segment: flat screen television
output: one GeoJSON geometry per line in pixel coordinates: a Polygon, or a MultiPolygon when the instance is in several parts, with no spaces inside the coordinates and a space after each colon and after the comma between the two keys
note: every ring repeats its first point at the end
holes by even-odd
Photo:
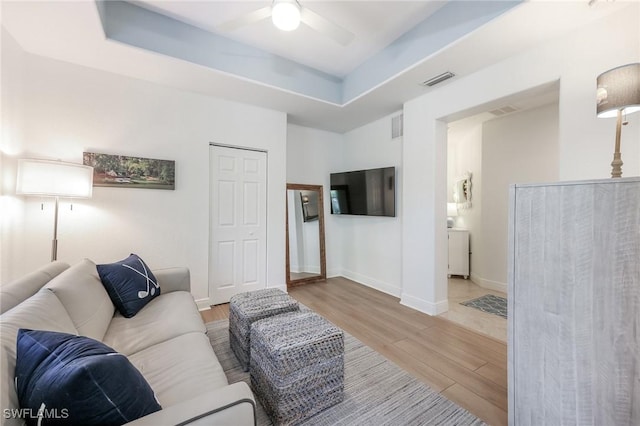
{"type": "Polygon", "coordinates": [[[330,174],[330,188],[331,214],[342,215],[358,215],[395,217],[395,167],[382,168],[335,173],[330,174]]]}

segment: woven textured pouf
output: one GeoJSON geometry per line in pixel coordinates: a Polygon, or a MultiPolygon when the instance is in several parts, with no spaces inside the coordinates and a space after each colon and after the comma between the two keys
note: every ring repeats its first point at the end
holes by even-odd
{"type": "Polygon", "coordinates": [[[307,311],[284,314],[254,322],[251,328],[251,351],[250,371],[251,385],[257,397],[274,424],[297,424],[344,399],[344,338],[343,331],[313,312],[307,311]]]}
{"type": "Polygon", "coordinates": [[[278,289],[271,288],[238,294],[231,297],[229,309],[229,330],[230,346],[240,363],[244,371],[249,371],[250,349],[250,334],[251,324],[255,321],[283,313],[291,312],[299,310],[298,302],[282,291],[278,289]]]}

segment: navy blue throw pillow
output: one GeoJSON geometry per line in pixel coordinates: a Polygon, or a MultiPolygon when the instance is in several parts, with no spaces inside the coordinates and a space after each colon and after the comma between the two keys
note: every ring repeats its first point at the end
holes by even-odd
{"type": "Polygon", "coordinates": [[[142,259],[135,254],[131,254],[128,258],[114,263],[97,265],[97,270],[101,280],[112,301],[120,313],[127,318],[131,318],[150,301],[160,294],[160,288],[154,275],[142,259]]]}
{"type": "Polygon", "coordinates": [[[87,337],[58,332],[20,329],[17,338],[17,351],[15,375],[17,392],[21,411],[28,425],[120,425],[162,409],[149,385],[141,374],[126,357],[100,342],[87,337]]]}

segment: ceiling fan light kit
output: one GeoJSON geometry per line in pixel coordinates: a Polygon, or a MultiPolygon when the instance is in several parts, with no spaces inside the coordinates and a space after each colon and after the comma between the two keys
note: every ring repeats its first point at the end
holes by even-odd
{"type": "Polygon", "coordinates": [[[273,24],[279,29],[285,31],[292,31],[298,28],[300,21],[300,8],[296,0],[274,0],[271,15],[273,24]]]}
{"type": "Polygon", "coordinates": [[[354,34],[324,17],[301,5],[298,0],[273,0],[271,5],[252,11],[237,18],[219,25],[219,31],[226,32],[234,31],[241,27],[258,22],[270,17],[275,27],[284,31],[292,31],[298,28],[301,22],[317,32],[332,39],[341,45],[346,46],[352,42],[355,37],[354,34]]]}

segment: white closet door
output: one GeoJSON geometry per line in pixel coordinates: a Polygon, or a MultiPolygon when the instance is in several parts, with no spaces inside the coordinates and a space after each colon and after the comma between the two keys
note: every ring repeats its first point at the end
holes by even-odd
{"type": "Polygon", "coordinates": [[[267,154],[262,152],[217,146],[211,146],[210,151],[211,182],[210,189],[210,231],[209,292],[212,304],[228,303],[230,297],[238,293],[266,288],[266,174],[267,154]]]}

